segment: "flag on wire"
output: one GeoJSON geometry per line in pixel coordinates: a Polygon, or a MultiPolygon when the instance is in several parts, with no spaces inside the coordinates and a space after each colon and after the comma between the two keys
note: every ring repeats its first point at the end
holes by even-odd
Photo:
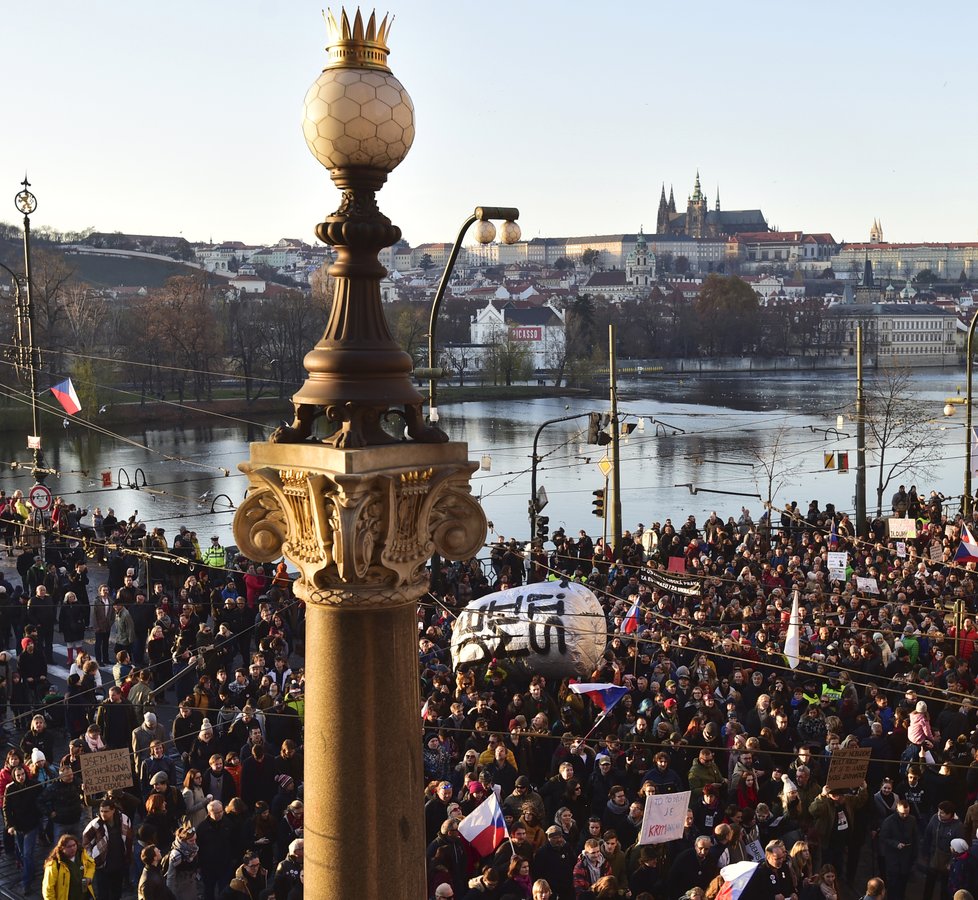
{"type": "Polygon", "coordinates": [[[737,900],[742,896],[747,885],[758,868],[759,863],[747,860],[722,867],[720,873],[725,881],[717,895],[717,900],[737,900]]]}
{"type": "Polygon", "coordinates": [[[569,691],[589,697],[595,705],[601,710],[603,714],[607,714],[622,697],[629,692],[627,687],[604,683],[577,683],[569,685],[569,691]]]}
{"type": "Polygon", "coordinates": [[[626,634],[633,634],[638,632],[641,622],[641,613],[639,601],[637,597],[622,622],[621,629],[621,633],[626,634]]]}
{"type": "Polygon", "coordinates": [[[800,662],[799,654],[800,650],[799,594],[797,589],[793,595],[792,605],[787,633],[785,641],[784,653],[789,665],[793,669],[797,668],[800,662]]]}
{"type": "Polygon", "coordinates": [[[68,378],[58,384],[51,387],[50,390],[61,405],[69,415],[73,415],[81,411],[81,407],[79,399],[70,378],[68,378]]]}
{"type": "Polygon", "coordinates": [[[459,832],[473,847],[480,857],[490,856],[509,836],[502,810],[494,791],[477,807],[459,823],[459,832]]]}
{"type": "Polygon", "coordinates": [[[955,554],[954,559],[954,563],[966,563],[973,562],[978,563],[978,545],[967,526],[962,524],[962,533],[961,542],[955,554]]]}

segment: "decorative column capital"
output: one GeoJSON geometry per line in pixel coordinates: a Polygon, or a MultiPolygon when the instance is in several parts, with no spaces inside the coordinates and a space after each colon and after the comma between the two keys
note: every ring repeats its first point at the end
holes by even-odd
{"type": "Polygon", "coordinates": [[[479,464],[468,460],[466,444],[404,444],[345,450],[315,445],[258,443],[251,446],[251,460],[239,466],[249,477],[248,495],[236,512],[233,525],[236,542],[246,557],[266,563],[284,555],[301,571],[295,592],[308,602],[342,606],[381,607],[414,603],[429,585],[425,562],[436,552],[448,559],[466,559],[476,554],[485,541],[487,522],[482,508],[471,495],[469,477],[479,464]]]}

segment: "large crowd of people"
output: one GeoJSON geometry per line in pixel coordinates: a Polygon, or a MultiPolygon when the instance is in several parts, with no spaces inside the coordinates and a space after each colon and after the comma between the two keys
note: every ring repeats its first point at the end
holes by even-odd
{"type": "Polygon", "coordinates": [[[630,896],[639,900],[730,896],[719,870],[742,861],[758,863],[739,897],[778,900],[833,900],[856,897],[926,900],[971,897],[978,886],[978,740],[975,685],[978,666],[974,562],[955,560],[964,521],[935,493],[927,497],[902,487],[892,499],[893,517],[914,520],[913,533],[891,537],[885,517],[864,523],[862,535],[848,515],[812,500],[806,512],[794,503],[753,516],[668,519],[624,533],[617,553],[586,533],[557,533],[528,547],[500,539],[492,546],[489,564],[445,565],[421,613],[420,671],[425,710],[423,747],[430,898],[568,900],[630,896]],[[492,591],[557,578],[588,584],[604,608],[608,629],[608,647],[593,670],[551,680],[503,653],[486,665],[453,667],[449,646],[458,609],[492,591]],[[647,797],[691,791],[682,838],[663,844],[639,843],[647,797]],[[496,791],[510,837],[488,855],[480,855],[459,831],[459,823],[496,791]],[[826,785],[833,754],[853,746],[870,750],[864,782],[848,790],[826,785]],[[571,684],[575,681],[622,686],[628,690],[606,716],[571,684]],[[784,654],[794,597],[799,598],[797,668],[784,654]],[[637,602],[639,628],[622,631],[637,602]]]}
{"type": "Polygon", "coordinates": [[[303,890],[303,605],[294,599],[285,566],[261,566],[226,551],[215,535],[202,548],[194,532],[182,526],[169,542],[163,528],[148,528],[134,517],[119,521],[111,510],[81,510],[58,499],[43,547],[19,491],[8,498],[0,491],[0,538],[10,566],[0,573],[0,719],[5,740],[0,778],[4,852],[16,858],[20,891],[50,900],[117,900],[128,891],[145,900],[300,900],[303,890]],[[124,749],[131,761],[130,777],[118,776],[115,785],[86,783],[87,754],[124,749]]]}
{"type": "MultiPolygon", "coordinates": [[[[892,499],[895,514],[916,520],[916,534],[891,539],[884,518],[866,523],[863,537],[847,515],[813,501],[805,514],[794,504],[753,520],[745,508],[737,518],[656,522],[625,533],[615,553],[599,538],[558,532],[530,546],[498,539],[483,559],[440,566],[418,610],[428,892],[434,900],[587,900],[627,896],[642,900],[715,897],[725,888],[720,870],[744,860],[758,863],[740,897],[827,900],[852,897],[953,898],[978,884],[978,774],[975,687],[978,666],[974,563],[954,560],[964,522],[939,502],[902,491],[892,499]],[[458,610],[488,592],[546,580],[575,580],[590,586],[607,616],[607,647],[592,670],[553,681],[502,654],[489,665],[453,667],[449,643],[458,610]],[[647,798],[690,790],[682,838],[663,844],[640,843],[647,798]],[[459,823],[496,793],[509,837],[484,856],[462,836],[459,823]],[[870,750],[864,783],[852,791],[825,787],[833,754],[855,745],[870,750]],[[571,687],[574,680],[620,686],[624,694],[606,715],[571,687]],[[800,663],[793,669],[784,646],[794,597],[799,599],[800,663]],[[623,632],[635,609],[639,627],[623,632]]],[[[18,859],[21,890],[53,900],[115,900],[132,890],[144,899],[298,900],[302,896],[304,607],[293,598],[286,568],[255,565],[182,527],[169,540],[164,529],[64,505],[42,557],[17,511],[17,496],[0,499],[0,528],[10,560],[0,583],[0,700],[7,744],[0,775],[4,850],[18,859]],[[123,748],[132,756],[132,783],[97,792],[84,784],[85,755],[123,748]],[[66,680],[52,676],[56,652],[65,654],[66,680]]]]}

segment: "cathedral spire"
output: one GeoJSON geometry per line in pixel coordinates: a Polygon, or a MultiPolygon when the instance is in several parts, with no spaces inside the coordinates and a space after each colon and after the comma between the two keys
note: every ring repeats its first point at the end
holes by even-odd
{"type": "Polygon", "coordinates": [[[663,181],[662,186],[660,198],[660,204],[665,204],[666,202],[666,197],[664,187],[664,183],[663,181]]]}
{"type": "Polygon", "coordinates": [[[716,212],[720,212],[721,208],[720,203],[720,197],[719,188],[717,185],[716,200],[716,212]]]}
{"type": "Polygon", "coordinates": [[[675,204],[673,187],[671,184],[668,204],[668,208],[670,213],[676,213],[676,204],[675,204]]]}
{"type": "Polygon", "coordinates": [[[693,193],[692,198],[694,201],[698,201],[702,199],[702,195],[700,179],[700,175],[697,168],[696,174],[693,193]]]}

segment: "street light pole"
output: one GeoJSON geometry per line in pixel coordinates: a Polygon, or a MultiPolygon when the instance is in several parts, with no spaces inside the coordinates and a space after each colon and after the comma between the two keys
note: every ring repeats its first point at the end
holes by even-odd
{"type": "Polygon", "coordinates": [[[488,244],[496,237],[496,230],[491,220],[504,220],[501,237],[503,244],[513,244],[521,238],[520,230],[516,221],[519,217],[519,210],[515,208],[480,206],[463,223],[458,233],[431,306],[428,336],[428,366],[424,369],[416,369],[414,374],[429,377],[429,422],[434,423],[438,422],[437,399],[437,379],[444,376],[444,369],[435,366],[436,330],[438,313],[466,233],[472,224],[480,222],[475,238],[479,243],[488,244]]]}
{"type": "Polygon", "coordinates": [[[610,377],[611,447],[612,462],[609,511],[609,527],[612,550],[616,557],[621,548],[622,534],[622,516],[620,466],[620,429],[617,404],[617,388],[616,327],[612,322],[609,326],[609,373],[610,377]]]}
{"type": "Polygon", "coordinates": [[[531,494],[528,507],[529,511],[530,537],[530,543],[532,544],[536,531],[536,521],[540,510],[537,504],[537,480],[538,464],[541,458],[538,454],[538,441],[544,429],[550,425],[565,421],[569,421],[591,415],[589,413],[580,413],[547,420],[540,425],[535,434],[532,451],[531,480],[531,494]]]}
{"type": "Polygon", "coordinates": [[[863,352],[862,325],[856,325],[857,396],[856,401],[857,447],[857,460],[855,486],[856,500],[856,531],[858,536],[865,537],[867,533],[866,490],[866,433],[865,422],[866,418],[863,376],[863,352]]]}
{"type": "Polygon", "coordinates": [[[402,235],[377,206],[377,192],[406,155],[415,137],[412,99],[387,65],[389,23],[357,12],[352,24],[344,10],[338,19],[328,12],[328,64],[306,94],[303,130],[307,144],[343,194],[338,209],[315,228],[320,240],[338,250],[332,267],[334,295],[325,333],[303,360],[309,376],[293,397],[294,422],[277,430],[269,441],[251,444],[249,461],[239,466],[249,478],[248,494],[235,513],[233,532],[241,552],[254,561],[271,562],[287,555],[300,573],[292,588],[306,609],[304,882],[308,896],[365,900],[416,900],[426,889],[419,679],[417,665],[417,603],[430,584],[425,564],[434,551],[451,560],[471,559],[485,543],[487,521],[471,492],[469,478],[479,464],[468,459],[468,448],[424,422],[422,397],[411,380],[412,360],[394,341],[384,315],[379,283],[385,271],[377,255],[402,235]],[[313,433],[319,418],[334,426],[326,438],[313,433]]]}
{"type": "Polygon", "coordinates": [[[967,336],[966,351],[966,368],[967,388],[966,399],[965,456],[964,495],[962,499],[962,509],[965,519],[971,514],[972,494],[972,393],[973,359],[973,339],[978,321],[978,310],[972,317],[967,336]]]}

